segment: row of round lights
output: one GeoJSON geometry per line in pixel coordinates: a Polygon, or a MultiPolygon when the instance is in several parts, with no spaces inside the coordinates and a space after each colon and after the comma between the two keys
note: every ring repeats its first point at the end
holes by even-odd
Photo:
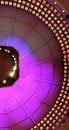
{"type": "MultiPolygon", "coordinates": [[[[20,4],[22,4],[22,3],[24,4],[27,3],[25,4],[29,3],[27,4],[30,5],[31,0],[27,0],[30,2],[28,3],[29,2],[25,2],[25,0],[24,1],[20,0],[16,0],[10,1],[12,0],[9,1],[5,0],[1,0],[1,4],[3,4],[13,6],[17,6],[19,8],[25,9],[24,8],[23,4],[21,7],[20,8],[20,4]]],[[[36,0],[31,2],[33,3],[34,5],[36,1],[36,0]]],[[[54,1],[55,6],[57,3],[57,1],[54,1]]],[[[63,14],[65,11],[63,8],[62,10],[63,14]]],[[[38,2],[41,2],[41,0],[38,0],[38,2]]],[[[45,0],[42,1],[45,3],[45,0]]],[[[31,6],[33,6],[32,4],[31,6]]],[[[27,9],[26,8],[26,10],[27,10],[27,9]]]]}
{"type": "MultiPolygon", "coordinates": [[[[6,53],[10,54],[13,60],[14,64],[14,65],[11,72],[9,74],[10,77],[14,77],[17,67],[17,61],[15,55],[11,55],[11,51],[9,49],[5,49],[1,47],[0,46],[0,51],[4,51],[6,53]]],[[[3,80],[4,85],[7,81],[5,80],[3,80]]]]}

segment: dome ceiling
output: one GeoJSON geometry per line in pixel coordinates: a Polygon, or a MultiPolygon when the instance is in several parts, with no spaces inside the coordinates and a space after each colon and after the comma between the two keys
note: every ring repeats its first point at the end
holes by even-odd
{"type": "Polygon", "coordinates": [[[68,73],[67,69],[69,62],[69,57],[67,60],[66,58],[66,54],[68,58],[69,56],[69,47],[67,43],[67,41],[69,36],[67,31],[68,27],[68,23],[67,22],[63,17],[51,3],[47,3],[45,2],[47,1],[43,0],[42,4],[41,1],[36,2],[36,0],[31,2],[31,0],[27,1],[15,0],[13,2],[13,6],[15,6],[16,7],[6,6],[7,5],[12,5],[12,2],[5,1],[5,4],[3,0],[1,1],[0,10],[0,46],[4,46],[11,47],[15,48],[19,54],[19,77],[18,79],[12,86],[8,87],[1,87],[0,90],[1,95],[0,96],[0,119],[2,119],[0,122],[0,128],[6,130],[26,130],[30,129],[33,130],[38,129],[42,130],[47,129],[55,129],[56,126],[62,122],[62,120],[67,113],[68,108],[68,106],[66,111],[65,108],[67,104],[68,96],[67,97],[68,91],[68,84],[69,86],[68,73]],[[34,6],[34,10],[31,10],[33,6],[34,6]],[[17,9],[21,7],[23,10],[19,9],[17,9]],[[32,14],[28,13],[32,11],[32,14]],[[63,108],[60,110],[61,106],[63,108]],[[57,122],[57,118],[58,120],[60,122],[57,122]],[[17,3],[17,8],[16,5],[16,1],[17,3]],[[57,11],[57,15],[56,17],[56,13],[57,11]],[[54,121],[54,117],[55,115],[55,119],[54,121]],[[61,120],[60,116],[62,116],[61,120]],[[40,14],[42,15],[37,15],[40,14]],[[46,21],[45,19],[46,16],[46,21]],[[60,36],[61,33],[61,38],[60,36]],[[67,85],[64,84],[66,83],[67,85]]]}

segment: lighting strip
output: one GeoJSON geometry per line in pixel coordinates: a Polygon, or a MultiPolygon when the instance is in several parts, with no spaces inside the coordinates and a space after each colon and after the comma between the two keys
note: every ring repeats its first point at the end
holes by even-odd
{"type": "Polygon", "coordinates": [[[61,47],[63,55],[64,69],[64,76],[62,88],[60,93],[56,102],[49,113],[37,124],[32,128],[29,130],[44,130],[44,129],[48,130],[53,129],[51,130],[55,129],[55,127],[59,125],[64,117],[66,115],[69,108],[67,105],[69,100],[68,91],[69,93],[69,25],[65,18],[62,15],[55,7],[55,5],[51,5],[48,1],[44,0],[12,0],[14,1],[10,0],[0,0],[0,4],[3,5],[7,5],[16,7],[27,11],[33,14],[40,19],[46,24],[47,24],[50,29],[52,30],[56,37],[61,47]]]}

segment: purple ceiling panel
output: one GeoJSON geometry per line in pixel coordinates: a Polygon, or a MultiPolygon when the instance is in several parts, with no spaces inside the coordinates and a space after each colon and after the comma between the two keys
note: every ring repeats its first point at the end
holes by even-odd
{"type": "MultiPolygon", "coordinates": [[[[9,87],[7,86],[3,88],[0,88],[0,128],[4,129],[5,130],[27,130],[27,129],[32,127],[33,126],[45,116],[45,114],[49,112],[55,101],[61,88],[60,85],[60,79],[56,77],[59,77],[59,69],[61,72],[60,67],[57,66],[57,70],[55,66],[55,68],[56,70],[54,74],[54,62],[53,60],[45,61],[39,61],[38,56],[36,55],[34,55],[34,51],[33,50],[28,44],[17,37],[13,36],[10,36],[10,40],[8,40],[8,38],[3,39],[1,42],[3,46],[11,46],[15,48],[18,51],[19,55],[19,77],[17,81],[11,86],[9,87]],[[55,79],[54,77],[55,74],[55,79]]],[[[62,83],[62,80],[61,81],[62,83]]]]}

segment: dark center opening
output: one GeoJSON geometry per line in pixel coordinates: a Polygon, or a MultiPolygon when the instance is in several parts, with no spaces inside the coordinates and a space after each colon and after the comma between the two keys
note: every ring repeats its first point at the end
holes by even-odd
{"type": "Polygon", "coordinates": [[[0,86],[2,87],[3,86],[7,86],[11,85],[18,79],[19,75],[19,67],[18,62],[19,60],[18,53],[14,48],[10,47],[1,46],[0,49],[0,86]]]}

